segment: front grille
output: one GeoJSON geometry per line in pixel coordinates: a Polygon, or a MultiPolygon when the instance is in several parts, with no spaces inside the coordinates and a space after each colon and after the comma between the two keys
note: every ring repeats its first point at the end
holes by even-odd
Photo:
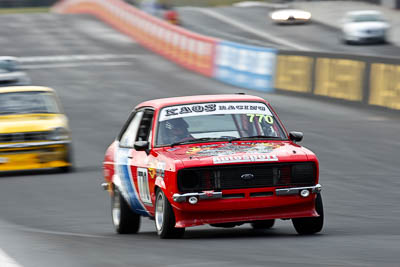
{"type": "Polygon", "coordinates": [[[49,132],[24,132],[22,133],[16,133],[0,134],[0,143],[17,142],[35,141],[39,141],[48,140],[49,132]]]}
{"type": "Polygon", "coordinates": [[[193,192],[211,190],[238,189],[283,186],[309,186],[315,184],[316,174],[316,169],[314,163],[309,162],[305,163],[266,164],[233,165],[182,169],[178,173],[178,189],[182,192],[193,192]]]}

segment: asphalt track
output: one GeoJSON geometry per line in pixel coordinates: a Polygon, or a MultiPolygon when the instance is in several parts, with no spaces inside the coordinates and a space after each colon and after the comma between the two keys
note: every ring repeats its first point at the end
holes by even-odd
{"type": "Polygon", "coordinates": [[[102,23],[88,16],[44,14],[0,15],[0,55],[21,56],[34,84],[54,87],[59,94],[72,127],[77,171],[69,174],[45,173],[31,173],[0,177],[0,266],[47,267],[74,267],[171,266],[230,266],[398,266],[400,258],[399,157],[400,142],[397,137],[400,130],[400,115],[396,113],[359,106],[278,94],[267,94],[235,88],[191,73],[151,53],[102,23]],[[156,235],[153,222],[145,219],[139,234],[121,236],[114,233],[111,223],[109,197],[101,190],[102,174],[101,163],[106,148],[116,135],[132,108],[141,101],[153,98],[172,96],[217,93],[234,93],[239,91],[264,97],[270,101],[289,130],[304,131],[305,137],[302,144],[315,152],[321,161],[321,179],[326,218],[325,230],[314,236],[298,236],[289,221],[279,221],[273,229],[265,231],[254,231],[247,225],[231,229],[212,228],[208,226],[189,228],[183,240],[160,240],[156,235]],[[6,266],[3,255],[7,255],[11,264],[6,266]]]}
{"type": "Polygon", "coordinates": [[[277,25],[273,23],[269,16],[270,12],[274,9],[267,7],[257,6],[259,7],[229,7],[207,8],[184,7],[179,9],[179,14],[182,19],[184,27],[197,32],[222,39],[242,43],[267,47],[271,47],[283,50],[304,50],[316,52],[322,52],[348,54],[355,55],[364,55],[393,58],[394,57],[400,57],[400,48],[391,43],[382,44],[350,45],[343,44],[340,40],[340,30],[314,21],[308,24],[296,25],[277,25]],[[241,27],[239,28],[230,22],[232,19],[234,23],[238,23],[241,27]]]}

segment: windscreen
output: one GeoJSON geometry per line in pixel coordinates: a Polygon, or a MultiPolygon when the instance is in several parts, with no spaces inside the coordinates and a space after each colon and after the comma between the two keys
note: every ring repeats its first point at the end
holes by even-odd
{"type": "Polygon", "coordinates": [[[57,101],[54,94],[50,92],[18,92],[4,93],[0,93],[0,115],[13,114],[43,113],[60,113],[60,110],[58,106],[57,101]]]}
{"type": "Polygon", "coordinates": [[[212,140],[234,140],[240,138],[252,137],[257,138],[268,138],[278,140],[286,139],[287,138],[278,121],[270,110],[266,104],[257,102],[222,102],[218,103],[211,103],[191,104],[175,106],[170,106],[162,109],[159,116],[157,129],[156,146],[169,145],[178,142],[190,141],[191,142],[212,140]]]}
{"type": "Polygon", "coordinates": [[[357,15],[352,18],[352,21],[357,22],[370,22],[379,21],[383,21],[383,18],[378,14],[359,14],[361,15],[357,15]]]}

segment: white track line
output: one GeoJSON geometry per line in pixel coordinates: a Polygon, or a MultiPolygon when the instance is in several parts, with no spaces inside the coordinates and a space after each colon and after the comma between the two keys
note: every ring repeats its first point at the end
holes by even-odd
{"type": "Polygon", "coordinates": [[[86,62],[84,63],[59,63],[47,64],[27,65],[23,66],[24,71],[25,70],[32,69],[39,69],[58,68],[69,68],[85,66],[126,66],[134,64],[131,62],[86,62]]]}
{"type": "MultiPolygon", "coordinates": [[[[107,236],[96,235],[86,234],[77,233],[67,232],[54,231],[37,229],[36,228],[20,227],[19,230],[27,232],[37,233],[54,235],[65,236],[83,237],[86,238],[111,238],[107,236]]],[[[0,267],[3,267],[1,264],[0,267]]]]}
{"type": "Polygon", "coordinates": [[[55,62],[76,61],[84,61],[99,60],[122,59],[128,59],[143,57],[143,55],[135,54],[124,54],[120,55],[116,54],[102,54],[98,55],[69,55],[47,56],[43,56],[23,57],[19,57],[18,60],[22,63],[26,63],[49,62],[55,62]]]}
{"type": "Polygon", "coordinates": [[[3,267],[23,267],[17,263],[14,259],[10,257],[0,248],[0,266],[3,267]]]}
{"type": "Polygon", "coordinates": [[[189,10],[201,12],[207,15],[224,22],[232,25],[245,31],[246,31],[263,38],[274,42],[278,44],[293,48],[297,50],[310,51],[311,51],[311,49],[304,46],[298,45],[286,40],[273,35],[272,34],[263,32],[264,31],[257,30],[247,25],[236,21],[230,18],[212,10],[200,8],[196,8],[188,7],[183,9],[188,10],[189,10]]]}

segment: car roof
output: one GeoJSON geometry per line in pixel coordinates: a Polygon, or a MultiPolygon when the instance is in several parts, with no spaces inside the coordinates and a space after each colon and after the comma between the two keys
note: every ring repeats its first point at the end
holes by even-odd
{"type": "Polygon", "coordinates": [[[17,61],[19,60],[15,57],[11,56],[0,56],[0,61],[17,61]]]}
{"type": "Polygon", "coordinates": [[[221,94],[219,95],[200,95],[190,96],[174,97],[158,99],[151,100],[143,102],[135,107],[137,109],[143,107],[153,107],[157,109],[167,106],[195,103],[214,102],[242,101],[260,102],[269,103],[261,97],[251,95],[237,94],[221,94]]]}
{"type": "Polygon", "coordinates": [[[0,87],[0,93],[20,92],[30,92],[39,91],[54,92],[54,90],[48,87],[40,86],[10,86],[6,87],[0,87]]]}
{"type": "Polygon", "coordinates": [[[295,13],[304,12],[309,13],[308,11],[297,9],[279,9],[281,10],[277,10],[271,13],[295,13]]]}

